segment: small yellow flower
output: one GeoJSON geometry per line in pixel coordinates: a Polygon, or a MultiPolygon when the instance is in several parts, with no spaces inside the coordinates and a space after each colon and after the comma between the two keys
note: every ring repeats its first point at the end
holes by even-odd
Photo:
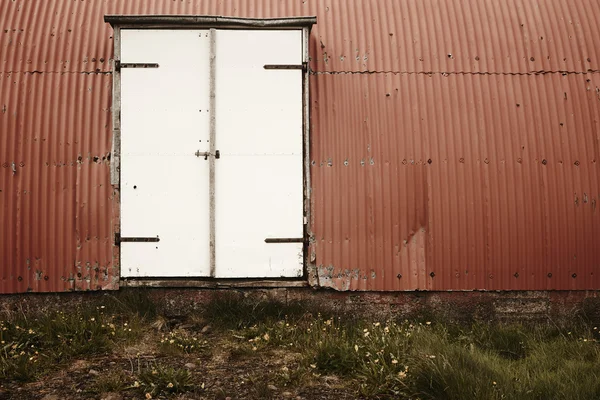
{"type": "Polygon", "coordinates": [[[173,385],[170,381],[167,386],[167,388],[173,388],[173,385]]]}
{"type": "Polygon", "coordinates": [[[492,382],[493,385],[497,385],[497,382],[495,381],[492,382]]]}
{"type": "Polygon", "coordinates": [[[398,374],[399,378],[402,379],[406,377],[407,376],[406,372],[402,371],[401,370],[398,374]]]}
{"type": "Polygon", "coordinates": [[[380,325],[380,323],[378,322],[376,323],[374,323],[375,328],[376,327],[379,327],[380,325]]]}
{"type": "Polygon", "coordinates": [[[257,349],[256,345],[255,347],[254,345],[252,348],[253,351],[256,351],[257,349]]]}
{"type": "Polygon", "coordinates": [[[310,364],[310,367],[314,369],[316,368],[316,365],[314,364],[310,364]]]}
{"type": "Polygon", "coordinates": [[[137,387],[136,388],[140,386],[140,383],[137,381],[135,381],[133,385],[133,387],[137,387]]]}
{"type": "Polygon", "coordinates": [[[394,358],[391,362],[393,363],[391,364],[396,364],[399,362],[395,359],[394,358]]]}
{"type": "Polygon", "coordinates": [[[431,323],[432,322],[428,321],[427,320],[426,325],[431,325],[431,323]]]}
{"type": "Polygon", "coordinates": [[[152,399],[152,395],[150,393],[146,393],[145,396],[145,398],[149,400],[152,399]]]}
{"type": "Polygon", "coordinates": [[[357,353],[359,349],[358,345],[355,345],[354,348],[357,353]]]}
{"type": "Polygon", "coordinates": [[[269,341],[270,337],[268,333],[265,333],[263,337],[263,338],[265,341],[269,341]]]}
{"type": "Polygon", "coordinates": [[[364,334],[364,337],[368,337],[370,333],[371,332],[366,331],[364,334]]]}

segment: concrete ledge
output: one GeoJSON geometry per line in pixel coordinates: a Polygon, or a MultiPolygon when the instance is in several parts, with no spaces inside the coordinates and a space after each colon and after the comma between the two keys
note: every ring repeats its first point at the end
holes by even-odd
{"type": "MultiPolygon", "coordinates": [[[[438,319],[470,323],[477,321],[494,321],[548,323],[569,323],[582,318],[600,324],[600,291],[506,291],[488,292],[484,291],[438,292],[341,292],[328,289],[316,289],[308,287],[282,287],[282,281],[230,281],[218,283],[226,286],[217,286],[217,281],[206,287],[151,287],[156,281],[148,282],[148,286],[143,286],[144,281],[136,281],[137,287],[131,287],[132,281],[127,281],[128,286],[117,292],[102,292],[98,291],[48,294],[38,293],[0,295],[0,319],[3,313],[24,312],[42,313],[54,310],[68,310],[79,306],[104,304],[108,298],[141,294],[155,304],[159,314],[170,317],[178,317],[202,310],[207,303],[218,296],[231,296],[248,301],[260,301],[271,300],[286,304],[300,302],[317,310],[327,310],[381,320],[392,318],[426,318],[430,320],[438,319]],[[268,287],[272,283],[276,288],[268,287]]],[[[306,285],[305,281],[286,281],[290,285],[306,285]]],[[[172,285],[181,285],[186,281],[176,280],[172,285]]],[[[190,285],[199,285],[201,281],[189,281],[190,285]]]]}

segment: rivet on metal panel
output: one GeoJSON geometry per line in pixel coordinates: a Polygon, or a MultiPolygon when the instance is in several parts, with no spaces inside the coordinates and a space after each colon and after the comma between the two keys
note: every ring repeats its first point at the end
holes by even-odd
{"type": "Polygon", "coordinates": [[[515,278],[518,278],[519,277],[519,273],[517,271],[514,275],[515,278]]]}
{"type": "Polygon", "coordinates": [[[460,276],[459,272],[458,274],[457,272],[455,275],[456,278],[459,278],[460,276]]]}
{"type": "Polygon", "coordinates": [[[580,162],[579,161],[575,161],[574,164],[575,166],[579,166],[580,164],[580,162]]]}
{"type": "Polygon", "coordinates": [[[432,164],[432,160],[430,159],[429,158],[427,162],[429,163],[427,164],[432,164]]]}
{"type": "Polygon", "coordinates": [[[547,275],[549,279],[550,278],[552,277],[552,273],[548,273],[547,275]]]}
{"type": "Polygon", "coordinates": [[[486,158],[484,161],[485,164],[489,164],[489,160],[486,158]]]}
{"type": "Polygon", "coordinates": [[[576,272],[575,274],[574,272],[572,275],[572,278],[576,278],[577,276],[576,272]]]}
{"type": "Polygon", "coordinates": [[[547,164],[547,160],[545,159],[543,159],[542,162],[543,165],[546,165],[547,164]]]}
{"type": "Polygon", "coordinates": [[[44,277],[45,282],[46,281],[50,280],[49,279],[49,278],[46,274],[44,277]]]}
{"type": "Polygon", "coordinates": [[[490,274],[489,277],[489,279],[494,279],[494,275],[492,274],[490,274]]]}
{"type": "MultiPolygon", "coordinates": [[[[406,165],[407,164],[407,160],[405,159],[403,159],[402,162],[403,165],[406,165]]],[[[361,162],[362,164],[362,161],[361,162]]]]}
{"type": "Polygon", "coordinates": [[[400,275],[399,273],[397,276],[398,279],[401,279],[402,277],[401,273],[400,275]]]}
{"type": "Polygon", "coordinates": [[[465,161],[465,159],[461,157],[459,160],[460,163],[464,163],[465,161]]]}
{"type": "Polygon", "coordinates": [[[520,158],[518,158],[517,161],[518,163],[522,163],[522,159],[520,158]]]}
{"type": "Polygon", "coordinates": [[[348,166],[349,164],[348,160],[346,159],[344,162],[344,166],[348,166]]]}
{"type": "Polygon", "coordinates": [[[435,277],[435,273],[432,271],[430,274],[431,278],[434,278],[435,277]]]}
{"type": "Polygon", "coordinates": [[[20,282],[23,280],[22,276],[18,276],[17,280],[20,282]]]}

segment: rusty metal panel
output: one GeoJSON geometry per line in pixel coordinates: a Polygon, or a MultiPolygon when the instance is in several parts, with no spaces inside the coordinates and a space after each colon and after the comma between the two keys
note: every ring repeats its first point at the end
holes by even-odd
{"type": "Polygon", "coordinates": [[[0,116],[4,141],[13,152],[2,154],[3,163],[9,164],[9,168],[2,168],[0,187],[3,198],[2,211],[2,267],[0,292],[85,290],[116,288],[118,273],[111,264],[111,217],[112,188],[109,181],[110,77],[105,74],[28,74],[4,72],[1,78],[0,104],[6,105],[7,111],[0,116]],[[16,163],[16,173],[11,171],[10,162],[16,163]]]}
{"type": "Polygon", "coordinates": [[[198,14],[264,18],[317,15],[310,39],[312,228],[314,258],[322,286],[351,290],[600,289],[600,278],[594,269],[600,260],[600,251],[594,241],[598,236],[600,81],[600,13],[596,0],[561,1],[421,0],[346,0],[116,1],[12,1],[0,5],[0,221],[3,229],[0,244],[0,292],[116,288],[118,273],[110,233],[119,225],[117,197],[110,185],[107,157],[111,147],[110,97],[111,87],[112,29],[102,21],[105,14],[198,14]]]}
{"type": "Polygon", "coordinates": [[[321,285],[350,290],[592,289],[600,286],[596,267],[600,261],[600,251],[595,243],[600,231],[598,153],[600,102],[600,74],[483,75],[463,74],[317,74],[313,76],[313,119],[312,148],[313,210],[316,258],[321,285]]]}

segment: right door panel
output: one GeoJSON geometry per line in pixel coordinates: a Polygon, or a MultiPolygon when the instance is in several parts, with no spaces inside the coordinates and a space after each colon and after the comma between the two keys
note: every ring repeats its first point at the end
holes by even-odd
{"type": "Polygon", "coordinates": [[[301,30],[269,31],[250,31],[231,30],[216,32],[216,147],[222,155],[216,162],[215,212],[216,230],[216,277],[225,278],[279,277],[300,277],[303,273],[303,243],[265,243],[266,238],[303,238],[303,126],[302,71],[297,69],[274,70],[263,68],[267,64],[280,64],[297,65],[302,63],[302,34],[301,30]]]}

